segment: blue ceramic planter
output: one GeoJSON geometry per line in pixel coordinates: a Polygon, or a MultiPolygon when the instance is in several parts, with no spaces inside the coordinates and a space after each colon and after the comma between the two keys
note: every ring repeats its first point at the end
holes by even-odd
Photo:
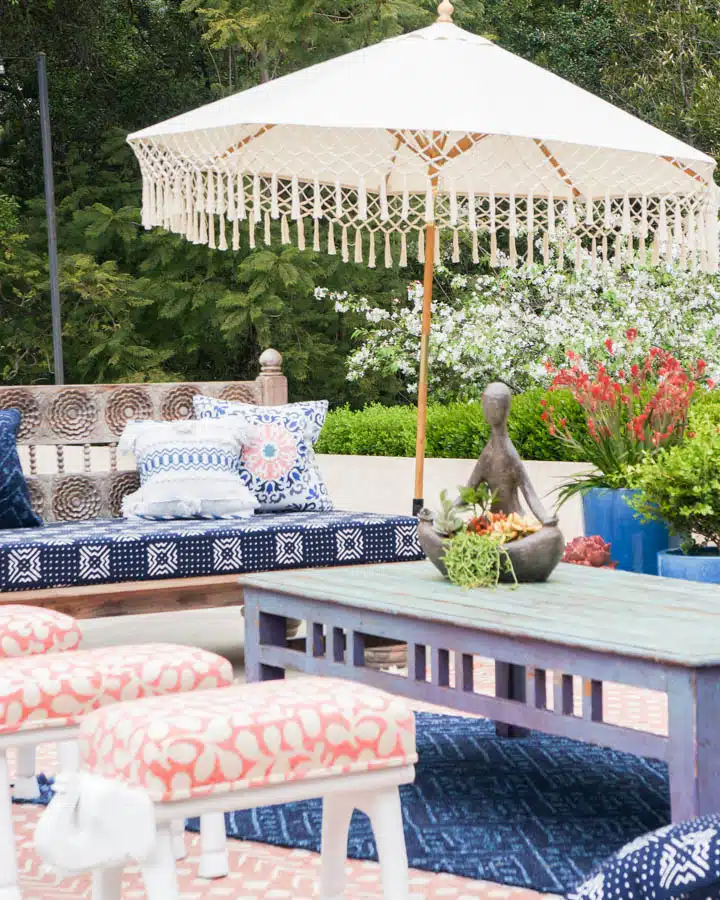
{"type": "Polygon", "coordinates": [[[583,509],[586,535],[599,535],[611,545],[612,560],[617,561],[619,570],[658,575],[658,553],[670,547],[670,537],[668,529],[663,523],[653,522],[644,523],[628,505],[626,499],[633,495],[634,491],[593,488],[583,495],[583,509]]]}
{"type": "Polygon", "coordinates": [[[659,574],[665,577],[716,584],[720,584],[720,554],[716,551],[709,551],[701,555],[684,555],[681,550],[673,549],[662,551],[658,554],[658,564],[659,574]]]}

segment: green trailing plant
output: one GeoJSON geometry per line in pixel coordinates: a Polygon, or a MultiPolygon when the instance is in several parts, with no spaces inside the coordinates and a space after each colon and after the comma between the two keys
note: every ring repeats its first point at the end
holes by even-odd
{"type": "Polygon", "coordinates": [[[493,587],[497,585],[503,573],[511,574],[515,582],[514,572],[510,558],[507,552],[499,542],[491,536],[465,531],[461,531],[444,542],[445,551],[443,561],[451,582],[464,588],[493,587]]]}
{"type": "Polygon", "coordinates": [[[710,544],[720,547],[720,425],[707,418],[697,424],[697,431],[681,444],[664,449],[654,457],[648,457],[628,471],[630,486],[640,492],[629,503],[645,520],[660,520],[668,523],[672,531],[682,538],[684,552],[701,552],[710,544]]]}

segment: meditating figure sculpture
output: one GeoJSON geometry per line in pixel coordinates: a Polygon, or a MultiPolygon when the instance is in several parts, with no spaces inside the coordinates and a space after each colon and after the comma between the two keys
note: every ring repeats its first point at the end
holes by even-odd
{"type": "Polygon", "coordinates": [[[537,494],[517,451],[509,436],[507,427],[512,393],[506,385],[496,382],[489,385],[482,395],[483,414],[491,428],[491,436],[476,464],[468,483],[471,488],[484,482],[496,496],[491,511],[524,514],[519,495],[523,496],[530,511],[543,526],[556,526],[558,522],[557,516],[547,511],[537,494]]]}

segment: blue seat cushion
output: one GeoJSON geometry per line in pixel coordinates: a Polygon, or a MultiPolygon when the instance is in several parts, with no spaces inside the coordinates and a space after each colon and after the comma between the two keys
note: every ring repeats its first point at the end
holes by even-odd
{"type": "Polygon", "coordinates": [[[335,511],[259,514],[248,520],[151,522],[123,519],[49,524],[42,528],[0,532],[0,591],[11,591],[127,582],[168,578],[184,578],[285,569],[417,560],[423,558],[417,535],[417,520],[409,517],[335,511]]]}
{"type": "Polygon", "coordinates": [[[568,900],[682,900],[720,900],[720,814],[713,814],[663,828],[635,839],[602,864],[583,884],[568,895],[568,900]]]}
{"type": "Polygon", "coordinates": [[[21,421],[21,413],[16,409],[0,410],[0,529],[15,529],[41,526],[42,522],[32,509],[27,485],[22,469],[16,446],[17,436],[21,421]]]}

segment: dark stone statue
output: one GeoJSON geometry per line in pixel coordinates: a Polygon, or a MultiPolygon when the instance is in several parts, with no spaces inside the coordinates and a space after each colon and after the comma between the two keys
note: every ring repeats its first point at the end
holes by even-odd
{"type": "MultiPolygon", "coordinates": [[[[529,510],[542,526],[538,531],[504,545],[512,564],[515,577],[520,582],[532,582],[545,581],[562,558],[565,542],[557,523],[557,516],[547,511],[531,483],[521,459],[508,434],[507,423],[510,409],[511,391],[503,383],[492,383],[483,394],[483,413],[492,430],[490,439],[482,451],[468,482],[468,486],[475,487],[484,482],[495,495],[491,511],[497,512],[525,514],[519,495],[524,498],[529,510]]],[[[422,547],[428,557],[442,573],[447,574],[442,562],[444,538],[434,530],[432,513],[423,509],[419,515],[419,534],[422,547]]],[[[500,580],[511,581],[513,577],[505,572],[500,580]]]]}

